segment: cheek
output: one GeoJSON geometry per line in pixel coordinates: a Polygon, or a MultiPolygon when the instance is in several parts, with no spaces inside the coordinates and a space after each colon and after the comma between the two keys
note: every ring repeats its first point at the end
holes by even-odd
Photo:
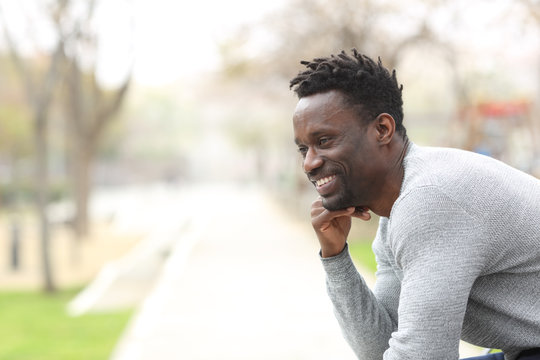
{"type": "Polygon", "coordinates": [[[347,154],[341,151],[329,150],[322,154],[321,155],[327,164],[332,167],[338,167],[342,170],[340,171],[348,173],[348,169],[350,168],[351,164],[351,159],[347,154]]]}
{"type": "Polygon", "coordinates": [[[359,167],[363,167],[363,163],[362,159],[358,154],[358,149],[351,147],[347,147],[338,152],[336,151],[333,155],[333,159],[341,164],[345,167],[352,171],[359,167]]]}

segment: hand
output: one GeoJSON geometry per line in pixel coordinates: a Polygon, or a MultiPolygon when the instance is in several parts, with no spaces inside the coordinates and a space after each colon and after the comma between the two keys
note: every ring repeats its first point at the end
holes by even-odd
{"type": "Polygon", "coordinates": [[[342,210],[330,211],[324,208],[322,204],[322,200],[320,197],[312,203],[311,214],[312,225],[320,242],[322,257],[331,257],[339,254],[344,248],[351,226],[351,217],[356,217],[368,221],[371,217],[366,208],[360,208],[350,207],[342,210]]]}

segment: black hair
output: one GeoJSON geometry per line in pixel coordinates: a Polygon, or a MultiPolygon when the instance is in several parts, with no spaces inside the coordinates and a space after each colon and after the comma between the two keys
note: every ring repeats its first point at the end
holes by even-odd
{"type": "Polygon", "coordinates": [[[352,56],[347,54],[343,50],[340,54],[322,58],[316,58],[311,61],[301,61],[301,64],[306,66],[308,70],[303,71],[290,81],[290,86],[299,98],[332,90],[342,91],[350,105],[360,105],[360,116],[367,121],[373,121],[380,113],[388,113],[394,118],[396,125],[396,131],[405,139],[407,131],[403,125],[402,92],[403,86],[398,84],[395,69],[391,73],[383,66],[380,57],[376,63],[369,57],[359,53],[356,49],[352,49],[352,56]]]}

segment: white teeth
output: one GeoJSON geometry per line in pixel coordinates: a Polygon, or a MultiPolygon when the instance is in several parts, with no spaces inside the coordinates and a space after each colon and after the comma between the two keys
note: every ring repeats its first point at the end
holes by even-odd
{"type": "Polygon", "coordinates": [[[317,179],[316,184],[317,186],[321,186],[329,182],[335,178],[334,174],[333,176],[326,177],[318,180],[317,179]]]}

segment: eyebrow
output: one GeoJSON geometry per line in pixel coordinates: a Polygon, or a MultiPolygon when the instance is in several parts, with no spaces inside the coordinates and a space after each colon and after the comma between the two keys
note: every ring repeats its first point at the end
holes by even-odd
{"type": "Polygon", "coordinates": [[[297,138],[295,138],[294,141],[296,145],[300,145],[301,144],[299,139],[297,138]]]}

